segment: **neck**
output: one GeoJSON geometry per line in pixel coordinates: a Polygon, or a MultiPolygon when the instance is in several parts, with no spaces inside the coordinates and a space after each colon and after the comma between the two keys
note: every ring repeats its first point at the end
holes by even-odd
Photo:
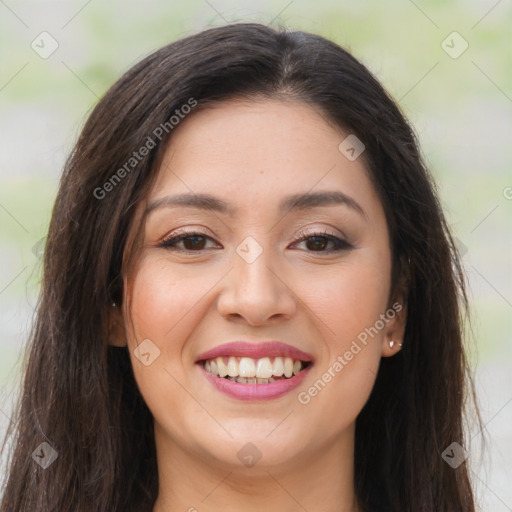
{"type": "Polygon", "coordinates": [[[353,466],[354,428],[350,428],[334,441],[330,440],[323,445],[313,447],[278,465],[264,465],[264,457],[251,467],[229,465],[189,451],[169,439],[165,432],[155,425],[155,438],[158,456],[159,494],[152,512],[238,512],[242,510],[246,512],[289,512],[321,510],[325,512],[359,512],[355,498],[353,466]]]}

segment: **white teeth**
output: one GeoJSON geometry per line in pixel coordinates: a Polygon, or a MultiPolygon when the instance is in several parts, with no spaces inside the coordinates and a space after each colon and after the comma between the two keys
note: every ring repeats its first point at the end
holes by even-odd
{"type": "Polygon", "coordinates": [[[216,360],[218,372],[219,377],[224,377],[228,375],[228,370],[226,365],[224,362],[222,357],[217,357],[216,360]]]}
{"type": "Polygon", "coordinates": [[[256,378],[253,377],[249,378],[245,378],[240,376],[235,378],[236,382],[241,383],[255,384],[256,382],[256,378]]]}
{"type": "Polygon", "coordinates": [[[272,364],[269,358],[265,357],[266,358],[259,359],[257,363],[256,372],[256,376],[259,378],[268,378],[272,377],[273,373],[272,372],[272,364]]]}
{"type": "Polygon", "coordinates": [[[284,363],[282,358],[277,356],[274,360],[273,367],[273,375],[276,376],[282,376],[284,373],[284,363]]]}
{"type": "Polygon", "coordinates": [[[276,381],[276,379],[272,378],[253,378],[233,377],[227,377],[230,381],[235,382],[247,384],[266,384],[271,383],[276,381]]]}
{"type": "Polygon", "coordinates": [[[239,373],[238,365],[236,360],[235,357],[231,356],[228,361],[227,370],[227,374],[231,377],[237,377],[239,373]]]}
{"type": "Polygon", "coordinates": [[[287,357],[284,362],[284,373],[285,377],[289,378],[292,376],[293,372],[293,361],[291,358],[287,357]]]}
{"type": "Polygon", "coordinates": [[[294,360],[289,357],[275,357],[272,363],[271,357],[264,357],[257,360],[247,357],[238,357],[230,356],[226,365],[223,357],[219,357],[204,362],[204,366],[205,370],[217,376],[241,383],[260,384],[274,382],[276,377],[290,378],[300,372],[303,366],[301,360],[294,360]]]}
{"type": "MultiPolygon", "coordinates": [[[[239,364],[239,373],[240,377],[255,377],[257,373],[254,361],[252,358],[242,357],[239,364]]],[[[258,375],[259,378],[262,375],[258,375]]]]}

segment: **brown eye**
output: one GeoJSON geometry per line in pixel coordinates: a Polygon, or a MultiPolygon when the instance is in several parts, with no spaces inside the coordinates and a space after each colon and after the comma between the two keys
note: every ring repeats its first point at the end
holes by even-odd
{"type": "Polygon", "coordinates": [[[306,238],[306,246],[310,249],[315,251],[317,250],[321,250],[325,249],[325,248],[329,242],[329,240],[325,237],[313,236],[306,238]]]}
{"type": "Polygon", "coordinates": [[[207,249],[206,245],[208,240],[212,240],[210,237],[202,233],[192,233],[186,233],[173,236],[166,238],[158,246],[164,248],[171,250],[186,252],[200,252],[205,249],[207,249]],[[182,247],[178,246],[182,243],[182,247]]]}
{"type": "Polygon", "coordinates": [[[206,241],[205,237],[204,237],[200,235],[194,235],[192,236],[182,237],[181,241],[182,240],[184,244],[184,248],[188,250],[192,250],[203,249],[206,241]]]}
{"type": "Polygon", "coordinates": [[[302,243],[304,242],[309,252],[330,253],[353,248],[352,245],[336,236],[325,231],[326,232],[317,232],[308,234],[303,232],[299,233],[301,237],[298,243],[302,243]],[[326,249],[330,242],[334,247],[326,249]]]}

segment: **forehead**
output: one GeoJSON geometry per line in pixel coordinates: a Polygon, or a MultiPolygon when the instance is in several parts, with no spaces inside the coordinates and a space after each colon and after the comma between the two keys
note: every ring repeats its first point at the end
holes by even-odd
{"type": "Polygon", "coordinates": [[[354,198],[365,209],[379,206],[371,204],[378,200],[369,179],[363,157],[351,161],[340,152],[339,145],[349,134],[331,123],[319,109],[299,101],[260,100],[255,101],[230,100],[199,109],[184,119],[173,131],[154,185],[149,195],[148,204],[154,204],[169,194],[211,194],[223,199],[232,206],[231,211],[253,211],[259,207],[283,210],[283,196],[320,191],[337,191],[354,198]]]}

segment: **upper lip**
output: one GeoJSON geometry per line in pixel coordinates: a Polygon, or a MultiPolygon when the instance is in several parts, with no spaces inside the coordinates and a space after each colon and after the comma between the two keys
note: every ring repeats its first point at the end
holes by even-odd
{"type": "Polygon", "coordinates": [[[289,357],[295,360],[308,361],[313,361],[312,355],[287,344],[277,341],[268,341],[260,343],[251,343],[244,341],[234,341],[213,348],[201,354],[196,358],[196,362],[212,359],[222,356],[247,357],[257,359],[265,357],[289,357]]]}

